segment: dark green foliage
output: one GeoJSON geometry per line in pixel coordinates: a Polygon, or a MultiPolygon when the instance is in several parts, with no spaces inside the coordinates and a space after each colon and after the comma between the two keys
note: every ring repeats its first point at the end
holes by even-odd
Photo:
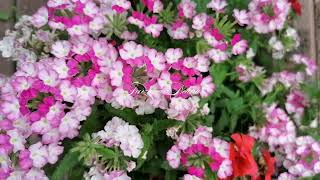
{"type": "Polygon", "coordinates": [[[207,4],[212,0],[194,0],[194,1],[197,5],[196,9],[198,13],[205,12],[207,11],[207,4]]]}
{"type": "Polygon", "coordinates": [[[80,154],[77,152],[68,152],[68,153],[64,155],[64,156],[57,165],[50,179],[53,180],[60,180],[68,177],[75,177],[73,176],[74,175],[70,176],[70,174],[69,174],[72,169],[76,167],[80,164],[80,160],[79,162],[78,158],[80,154]]]}

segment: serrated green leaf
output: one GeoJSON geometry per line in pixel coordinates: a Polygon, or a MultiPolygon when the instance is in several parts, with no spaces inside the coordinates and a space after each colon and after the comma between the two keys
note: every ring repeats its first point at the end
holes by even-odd
{"type": "Polygon", "coordinates": [[[222,85],[220,87],[223,93],[224,94],[228,97],[232,99],[235,98],[237,98],[237,94],[230,89],[229,87],[222,85]]]}
{"type": "Polygon", "coordinates": [[[102,145],[95,145],[95,147],[94,147],[97,153],[101,155],[104,159],[113,159],[116,155],[116,154],[113,150],[109,149],[106,146],[102,145]]]}
{"type": "Polygon", "coordinates": [[[139,116],[131,109],[117,109],[113,108],[110,104],[106,104],[105,107],[108,112],[105,113],[109,113],[113,116],[116,116],[121,118],[133,125],[138,125],[142,122],[139,122],[139,116]]]}
{"type": "Polygon", "coordinates": [[[171,127],[175,127],[174,126],[182,124],[181,122],[174,120],[169,119],[166,119],[162,120],[156,120],[153,125],[153,129],[157,131],[158,132],[165,130],[171,127]]]}
{"type": "Polygon", "coordinates": [[[214,80],[214,83],[218,86],[223,83],[224,80],[226,79],[229,68],[228,68],[227,64],[223,63],[219,63],[221,64],[213,64],[210,69],[210,73],[214,80]]]}
{"type": "Polygon", "coordinates": [[[212,127],[214,127],[214,132],[222,132],[229,124],[230,120],[228,114],[224,108],[222,111],[222,113],[219,119],[216,124],[212,127]]]}
{"type": "Polygon", "coordinates": [[[235,31],[235,26],[236,22],[232,22],[228,19],[228,15],[224,15],[223,17],[220,17],[219,14],[217,14],[214,25],[215,25],[216,28],[218,28],[219,32],[223,34],[226,39],[231,39],[232,35],[234,34],[236,30],[235,31]]]}
{"type": "Polygon", "coordinates": [[[65,178],[65,176],[67,176],[70,171],[80,163],[78,159],[79,153],[77,152],[73,152],[69,151],[68,153],[64,155],[63,159],[59,162],[56,168],[53,173],[52,177],[49,179],[54,180],[61,180],[65,178]]]}
{"type": "Polygon", "coordinates": [[[237,126],[238,122],[238,118],[239,116],[235,114],[232,114],[230,118],[230,123],[229,132],[232,133],[234,132],[237,126]]]}
{"type": "Polygon", "coordinates": [[[196,48],[197,54],[203,54],[205,53],[212,48],[205,40],[199,40],[196,44],[196,48]]]}
{"type": "Polygon", "coordinates": [[[240,111],[244,108],[244,102],[243,98],[239,97],[231,99],[230,99],[227,104],[227,107],[230,113],[236,113],[240,111]]]}
{"type": "Polygon", "coordinates": [[[207,164],[205,164],[205,179],[208,180],[218,180],[217,174],[214,172],[212,172],[210,166],[207,164]]]}

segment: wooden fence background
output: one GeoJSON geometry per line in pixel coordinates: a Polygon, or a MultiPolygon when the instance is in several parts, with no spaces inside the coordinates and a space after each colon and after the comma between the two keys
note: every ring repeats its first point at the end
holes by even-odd
{"type": "MultiPolygon", "coordinates": [[[[320,0],[300,0],[303,5],[303,14],[294,25],[299,29],[300,35],[302,38],[302,51],[304,52],[313,58],[318,60],[319,63],[320,59],[320,0]]],[[[0,11],[6,12],[11,11],[11,7],[16,7],[17,15],[27,14],[32,15],[38,8],[44,4],[46,0],[0,0],[0,11]]],[[[0,58],[0,73],[8,75],[12,74],[14,71],[14,66],[12,62],[4,60],[0,58]]],[[[0,40],[7,29],[12,28],[13,24],[14,24],[14,20],[7,22],[0,22],[0,40]]]]}

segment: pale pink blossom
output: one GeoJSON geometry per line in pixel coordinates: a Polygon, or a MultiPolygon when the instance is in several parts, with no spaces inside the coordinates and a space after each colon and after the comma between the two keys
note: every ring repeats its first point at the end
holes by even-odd
{"type": "Polygon", "coordinates": [[[112,9],[118,13],[124,13],[122,12],[126,11],[131,8],[131,4],[130,1],[126,0],[118,0],[116,1],[112,1],[112,9]]]}
{"type": "Polygon", "coordinates": [[[48,147],[48,158],[47,158],[49,163],[51,164],[55,164],[58,161],[59,155],[63,153],[63,149],[64,149],[63,147],[56,144],[49,144],[48,147]]]}
{"type": "Polygon", "coordinates": [[[147,51],[147,55],[151,62],[151,63],[154,67],[156,69],[160,71],[164,70],[165,69],[165,65],[166,61],[164,54],[162,52],[158,52],[154,49],[151,49],[147,51]]]}
{"type": "Polygon", "coordinates": [[[119,53],[122,59],[126,60],[133,59],[140,57],[142,57],[144,54],[144,50],[143,46],[132,41],[131,41],[124,43],[122,48],[119,51],[119,53]]]}
{"type": "Polygon", "coordinates": [[[92,17],[96,16],[99,12],[99,8],[96,4],[96,3],[90,1],[86,3],[84,8],[83,11],[85,15],[92,17]]]}
{"type": "Polygon", "coordinates": [[[20,132],[16,129],[11,130],[7,131],[7,135],[11,136],[10,137],[10,141],[9,139],[10,144],[14,145],[13,146],[13,152],[18,152],[16,151],[24,150],[25,148],[26,139],[25,138],[21,132],[20,132]]]}
{"type": "Polygon", "coordinates": [[[201,90],[200,93],[201,97],[207,97],[211,95],[215,90],[215,86],[213,82],[213,80],[211,76],[207,76],[207,77],[203,79],[200,86],[201,86],[201,90]]]}
{"type": "Polygon", "coordinates": [[[47,24],[48,22],[48,16],[49,18],[48,9],[46,7],[42,7],[32,16],[31,20],[32,24],[36,27],[39,28],[47,24]]]}
{"type": "Polygon", "coordinates": [[[195,9],[197,5],[196,4],[196,3],[191,0],[182,0],[178,6],[178,11],[179,11],[178,13],[180,17],[183,17],[191,19],[196,13],[196,10],[195,9]]]}
{"type": "Polygon", "coordinates": [[[152,36],[152,37],[156,38],[160,36],[160,32],[161,33],[163,29],[163,25],[161,24],[150,24],[145,27],[144,28],[145,32],[151,34],[152,36]]]}
{"type": "Polygon", "coordinates": [[[219,12],[223,12],[225,7],[228,5],[226,1],[227,0],[212,0],[207,4],[207,8],[210,8],[214,10],[215,11],[219,12]]]}
{"type": "Polygon", "coordinates": [[[37,168],[41,168],[45,166],[48,162],[48,150],[46,146],[45,146],[40,142],[37,143],[32,145],[27,149],[30,151],[30,158],[33,162],[33,166],[37,168]]]}
{"type": "Polygon", "coordinates": [[[58,73],[56,71],[49,69],[43,69],[39,71],[38,75],[39,79],[41,79],[46,85],[54,87],[58,85],[59,81],[58,77],[58,73]]]}
{"type": "Polygon", "coordinates": [[[115,89],[113,93],[113,97],[115,98],[116,102],[118,102],[121,106],[128,107],[132,108],[134,105],[134,99],[129,92],[124,90],[125,89],[120,88],[116,88],[118,89],[115,89]]]}
{"type": "Polygon", "coordinates": [[[66,41],[59,41],[55,42],[52,46],[52,48],[51,53],[57,57],[58,58],[62,58],[68,56],[68,55],[70,51],[72,46],[71,46],[70,42],[66,41]]]}
{"type": "Polygon", "coordinates": [[[250,18],[246,10],[244,10],[234,9],[233,11],[233,15],[235,18],[237,22],[240,26],[248,25],[250,22],[250,18]]]}
{"type": "Polygon", "coordinates": [[[194,17],[193,16],[193,21],[192,28],[196,30],[201,30],[206,26],[207,18],[207,14],[203,13],[199,14],[194,17]]]}
{"type": "Polygon", "coordinates": [[[168,63],[171,64],[178,62],[178,60],[182,58],[183,54],[183,51],[179,48],[173,49],[175,48],[170,48],[166,51],[165,56],[166,58],[168,63]]]}
{"type": "Polygon", "coordinates": [[[162,73],[159,79],[158,78],[158,82],[161,92],[166,95],[171,95],[172,93],[172,86],[171,88],[172,84],[171,77],[169,72],[162,72],[162,73]]]}
{"type": "Polygon", "coordinates": [[[208,51],[208,56],[216,63],[220,63],[226,61],[229,57],[227,53],[228,52],[223,51],[219,49],[214,49],[214,48],[208,51]]]}
{"type": "Polygon", "coordinates": [[[170,150],[167,152],[166,159],[169,163],[169,165],[173,168],[178,168],[180,164],[180,154],[181,152],[177,146],[172,146],[170,150]]]}
{"type": "Polygon", "coordinates": [[[235,55],[239,55],[245,53],[248,47],[248,43],[247,40],[245,40],[241,39],[241,38],[240,34],[236,34],[233,38],[231,42],[232,48],[232,53],[235,55]]]}

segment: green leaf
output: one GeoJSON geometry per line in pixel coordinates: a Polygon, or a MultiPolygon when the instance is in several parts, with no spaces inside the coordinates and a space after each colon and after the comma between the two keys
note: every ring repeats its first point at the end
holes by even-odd
{"type": "Polygon", "coordinates": [[[207,4],[211,1],[209,0],[193,0],[197,5],[196,9],[198,13],[206,12],[207,8],[207,4]]]}
{"type": "Polygon", "coordinates": [[[228,74],[228,69],[229,71],[228,65],[224,63],[219,63],[221,64],[213,64],[210,69],[210,73],[212,76],[214,80],[214,82],[217,86],[221,85],[226,78],[228,74]]]}
{"type": "Polygon", "coordinates": [[[116,155],[116,153],[112,150],[107,148],[106,146],[102,145],[95,145],[95,149],[97,153],[101,155],[104,159],[113,159],[116,155]]]}
{"type": "Polygon", "coordinates": [[[153,129],[158,132],[164,131],[165,130],[171,127],[173,127],[177,125],[181,125],[182,123],[179,121],[169,119],[166,119],[162,120],[156,120],[153,124],[153,129]]]}
{"type": "Polygon", "coordinates": [[[217,174],[214,172],[212,172],[210,166],[207,164],[205,164],[205,179],[208,180],[218,180],[217,174]]]}
{"type": "Polygon", "coordinates": [[[231,12],[235,9],[247,9],[248,3],[249,5],[250,0],[227,0],[228,5],[227,7],[231,12]]]}
{"type": "Polygon", "coordinates": [[[142,133],[142,137],[144,144],[143,148],[139,157],[137,161],[137,168],[136,166],[135,170],[140,169],[147,159],[147,157],[151,148],[153,144],[153,140],[154,138],[152,133],[153,129],[153,126],[149,124],[145,124],[147,125],[144,125],[142,133]]]}
{"type": "Polygon", "coordinates": [[[239,97],[235,98],[234,98],[228,101],[227,105],[226,103],[229,112],[232,113],[236,113],[241,111],[244,107],[244,102],[243,98],[239,97]]]}
{"type": "Polygon", "coordinates": [[[238,122],[238,120],[239,116],[235,114],[232,114],[230,118],[230,123],[229,132],[232,133],[234,132],[237,126],[238,122]]]}
{"type": "Polygon", "coordinates": [[[78,159],[79,153],[77,152],[73,152],[69,151],[63,158],[59,163],[54,171],[52,177],[49,179],[54,180],[61,180],[65,178],[65,176],[67,176],[72,169],[76,167],[79,163],[78,159]]]}
{"type": "Polygon", "coordinates": [[[100,115],[97,109],[97,105],[93,106],[92,112],[91,114],[83,124],[80,130],[80,135],[78,136],[82,137],[86,134],[91,134],[99,130],[104,126],[105,122],[102,123],[99,118],[99,114],[100,115]]]}
{"type": "Polygon", "coordinates": [[[214,25],[215,25],[215,27],[219,29],[219,32],[223,34],[226,37],[224,38],[230,39],[235,32],[236,31],[234,25],[235,27],[236,22],[232,22],[228,19],[228,15],[224,15],[223,17],[219,17],[219,14],[217,14],[214,25]]]}
{"type": "Polygon", "coordinates": [[[170,23],[174,22],[176,16],[176,12],[174,8],[173,9],[173,4],[171,1],[164,10],[159,13],[159,22],[161,23],[168,24],[172,24],[170,23]]]}
{"type": "Polygon", "coordinates": [[[232,99],[236,98],[239,96],[228,87],[223,85],[220,86],[220,87],[223,93],[228,97],[232,99]]]}
{"type": "Polygon", "coordinates": [[[215,131],[213,132],[222,132],[229,124],[230,120],[228,115],[225,109],[224,110],[223,108],[222,113],[220,118],[214,127],[215,131]]]}
{"type": "Polygon", "coordinates": [[[105,107],[108,112],[109,113],[113,116],[116,116],[121,118],[133,125],[138,125],[142,122],[139,121],[139,116],[131,109],[125,108],[127,109],[117,109],[113,108],[110,104],[106,104],[105,107]]]}
{"type": "Polygon", "coordinates": [[[318,174],[312,177],[307,177],[301,178],[298,180],[319,180],[320,178],[320,174],[318,174]]]}
{"type": "Polygon", "coordinates": [[[205,53],[212,48],[207,42],[208,41],[206,41],[202,39],[203,40],[199,40],[196,44],[197,55],[198,54],[203,54],[205,53]]]}
{"type": "Polygon", "coordinates": [[[177,178],[177,172],[175,171],[166,171],[165,176],[165,180],[176,180],[177,178]]]}
{"type": "Polygon", "coordinates": [[[142,137],[144,144],[144,146],[141,152],[140,156],[137,161],[137,166],[135,170],[137,170],[141,168],[141,167],[145,162],[147,160],[148,152],[150,149],[153,143],[153,136],[147,135],[141,135],[144,137],[142,137]]]}

